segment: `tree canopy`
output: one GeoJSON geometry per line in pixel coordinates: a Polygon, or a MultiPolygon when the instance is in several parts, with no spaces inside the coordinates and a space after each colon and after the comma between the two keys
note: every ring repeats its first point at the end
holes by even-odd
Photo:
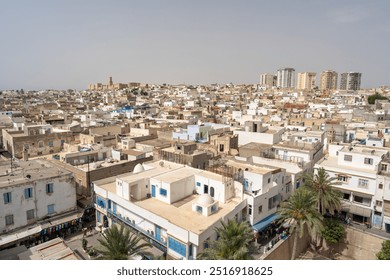
{"type": "Polygon", "coordinates": [[[253,236],[252,230],[246,222],[240,222],[240,223],[235,220],[229,220],[226,222],[221,222],[222,227],[216,228],[215,230],[219,238],[215,241],[211,243],[209,248],[204,249],[197,257],[198,259],[209,260],[242,260],[251,259],[250,252],[251,254],[251,245],[250,241],[252,240],[253,236]]]}
{"type": "Polygon", "coordinates": [[[152,246],[148,243],[142,243],[140,235],[131,233],[129,229],[122,224],[120,226],[116,225],[113,225],[103,233],[103,239],[97,239],[102,248],[96,248],[96,251],[101,255],[98,259],[111,260],[125,260],[129,259],[129,256],[146,253],[144,250],[148,247],[152,246]]]}

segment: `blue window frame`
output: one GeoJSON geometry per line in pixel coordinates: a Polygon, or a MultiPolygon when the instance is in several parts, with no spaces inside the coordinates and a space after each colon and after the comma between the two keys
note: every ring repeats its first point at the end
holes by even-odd
{"type": "Polygon", "coordinates": [[[53,193],[54,189],[53,187],[53,183],[49,183],[47,184],[46,185],[46,192],[47,194],[52,193],[53,193]]]}
{"type": "Polygon", "coordinates": [[[247,179],[245,179],[244,184],[244,190],[247,191],[248,191],[249,187],[249,184],[247,179]]]}
{"type": "Polygon", "coordinates": [[[56,205],[53,204],[51,204],[47,206],[48,212],[48,214],[53,214],[55,212],[54,207],[56,205]]]}
{"type": "Polygon", "coordinates": [[[106,200],[98,196],[96,198],[96,202],[98,206],[105,209],[106,207],[106,200]]]}
{"type": "Polygon", "coordinates": [[[199,187],[201,186],[201,183],[200,182],[196,182],[196,186],[199,187]]]}
{"type": "Polygon", "coordinates": [[[4,200],[4,204],[7,204],[12,203],[12,193],[10,192],[5,193],[3,194],[4,200]]]}
{"type": "Polygon", "coordinates": [[[213,213],[217,211],[217,206],[216,205],[212,205],[211,208],[211,213],[213,213]]]}
{"type": "Polygon", "coordinates": [[[196,206],[196,210],[198,213],[202,213],[203,209],[201,206],[196,206]]]}
{"type": "Polygon", "coordinates": [[[151,193],[152,197],[156,197],[156,187],[157,186],[153,185],[151,187],[151,193]]]}
{"type": "Polygon", "coordinates": [[[160,188],[160,195],[165,196],[167,196],[167,190],[162,188],[160,188]]]}
{"type": "Polygon", "coordinates": [[[33,196],[33,190],[31,186],[30,188],[26,188],[24,191],[24,193],[25,199],[32,198],[33,196]]]}
{"type": "Polygon", "coordinates": [[[174,251],[184,257],[186,257],[186,245],[170,237],[168,237],[168,248],[174,251]]]}

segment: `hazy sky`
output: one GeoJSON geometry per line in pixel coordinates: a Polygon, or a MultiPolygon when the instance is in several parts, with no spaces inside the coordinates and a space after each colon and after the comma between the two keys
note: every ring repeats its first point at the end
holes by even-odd
{"type": "Polygon", "coordinates": [[[126,0],[37,0],[31,1],[13,0],[2,3],[0,10],[0,89],[44,89],[48,88],[63,89],[86,89],[89,83],[106,82],[111,75],[115,83],[120,82],[209,84],[214,83],[258,83],[260,73],[275,73],[279,67],[294,67],[297,72],[313,71],[318,73],[317,80],[321,71],[331,69],[340,73],[351,71],[362,72],[362,87],[372,87],[390,84],[389,66],[390,30],[390,0],[305,0],[244,1],[216,0],[141,0],[136,1],[126,0]]]}

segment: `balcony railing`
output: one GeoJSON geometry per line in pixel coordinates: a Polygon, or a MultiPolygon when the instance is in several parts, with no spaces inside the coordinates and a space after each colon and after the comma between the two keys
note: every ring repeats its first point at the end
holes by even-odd
{"type": "Polygon", "coordinates": [[[161,240],[157,240],[155,236],[149,233],[143,229],[136,225],[131,222],[130,220],[123,217],[119,214],[115,213],[111,210],[110,209],[106,212],[108,212],[108,216],[115,219],[125,223],[127,225],[139,232],[143,235],[148,238],[150,243],[165,253],[167,252],[167,246],[166,242],[162,242],[161,240]]]}

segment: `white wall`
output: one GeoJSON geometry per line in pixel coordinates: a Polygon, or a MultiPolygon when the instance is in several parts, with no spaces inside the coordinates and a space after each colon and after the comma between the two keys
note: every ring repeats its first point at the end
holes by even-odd
{"type": "Polygon", "coordinates": [[[38,220],[48,216],[48,205],[53,204],[55,213],[51,215],[59,214],[76,209],[76,190],[73,179],[69,174],[64,176],[36,181],[27,184],[23,184],[6,188],[0,188],[0,233],[4,230],[9,230],[16,229],[31,223],[32,221],[28,221],[27,218],[26,211],[29,210],[34,209],[34,217],[38,220]],[[12,192],[12,202],[8,204],[4,204],[3,194],[7,192],[12,192]],[[24,188],[33,187],[33,197],[26,199],[24,195],[24,188]],[[14,224],[6,227],[5,224],[5,216],[10,215],[14,215],[14,224]],[[53,193],[49,194],[46,193],[46,183],[53,183],[53,193]]]}

